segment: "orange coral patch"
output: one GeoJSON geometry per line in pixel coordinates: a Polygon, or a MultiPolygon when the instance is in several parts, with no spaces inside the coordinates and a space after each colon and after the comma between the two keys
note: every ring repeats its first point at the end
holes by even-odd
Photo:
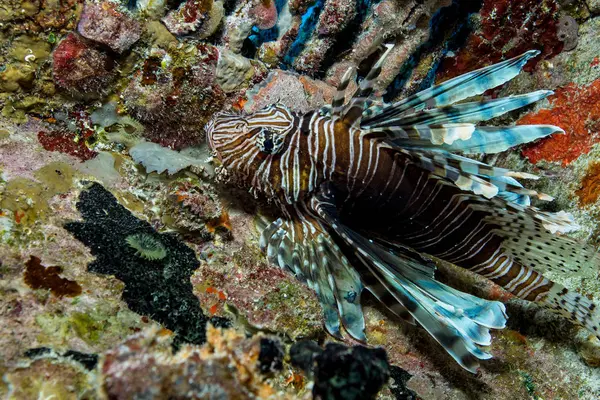
{"type": "Polygon", "coordinates": [[[223,211],[220,217],[207,222],[206,227],[209,232],[214,233],[218,229],[227,232],[231,231],[231,225],[228,213],[225,211],[223,211]]]}
{"type": "Polygon", "coordinates": [[[554,95],[549,97],[552,107],[551,109],[543,109],[537,112],[526,115],[519,120],[516,124],[549,124],[559,126],[565,130],[565,135],[555,134],[534,143],[526,146],[521,153],[533,163],[537,163],[541,160],[560,162],[565,166],[576,159],[582,154],[588,153],[594,144],[600,141],[600,78],[588,86],[580,87],[573,84],[557,89],[554,95]]]}
{"type": "Polygon", "coordinates": [[[597,162],[590,165],[581,183],[581,188],[574,193],[579,197],[580,205],[583,206],[588,205],[596,202],[600,196],[600,163],[597,162]]]}

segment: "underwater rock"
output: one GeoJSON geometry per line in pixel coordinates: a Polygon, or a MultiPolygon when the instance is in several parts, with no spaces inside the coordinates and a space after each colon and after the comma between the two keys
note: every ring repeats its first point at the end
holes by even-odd
{"type": "Polygon", "coordinates": [[[99,3],[94,3],[89,1],[85,3],[78,26],[78,32],[84,37],[107,46],[117,53],[122,53],[130,48],[141,37],[141,27],[138,22],[117,9],[116,4],[106,1],[99,3]]]}
{"type": "Polygon", "coordinates": [[[87,40],[74,33],[69,33],[58,45],[53,53],[53,77],[56,84],[70,92],[85,94],[90,93],[99,93],[107,90],[107,86],[114,75],[114,70],[115,64],[113,59],[105,53],[92,47],[87,40]]]}
{"type": "Polygon", "coordinates": [[[257,73],[256,68],[253,64],[250,59],[234,53],[227,49],[219,50],[219,58],[216,71],[216,76],[217,82],[223,91],[227,93],[236,91],[249,86],[248,84],[257,73]]]}
{"type": "Polygon", "coordinates": [[[211,314],[219,316],[235,316],[239,324],[243,326],[250,332],[261,330],[269,332],[277,332],[294,340],[315,337],[321,334],[323,330],[321,311],[314,292],[298,281],[294,277],[278,268],[267,265],[263,256],[257,249],[245,246],[230,252],[214,246],[206,246],[201,256],[206,261],[195,273],[192,279],[194,290],[203,308],[208,309],[211,314]]]}
{"type": "MultiPolygon", "coordinates": [[[[205,339],[205,326],[209,320],[202,311],[197,298],[193,295],[190,277],[199,264],[193,251],[173,235],[160,234],[153,229],[150,224],[135,217],[117,201],[113,195],[97,183],[93,183],[87,190],[81,192],[77,208],[82,213],[83,221],[66,223],[65,228],[88,247],[96,258],[88,267],[88,271],[102,274],[113,275],[125,284],[123,299],[133,311],[158,321],[176,334],[175,343],[203,343],[205,339]],[[131,246],[132,235],[149,237],[147,243],[158,243],[165,248],[166,255],[159,259],[144,258],[144,252],[139,250],[145,246],[142,242],[137,246],[131,246]]],[[[227,321],[222,318],[212,318],[211,322],[220,326],[226,325],[227,321]]],[[[146,251],[153,251],[151,247],[146,251]]]]}
{"type": "Polygon", "coordinates": [[[177,230],[194,241],[205,241],[212,238],[216,231],[228,235],[230,231],[228,216],[221,203],[217,194],[211,186],[191,179],[186,178],[173,181],[167,189],[165,199],[161,201],[162,209],[162,221],[168,226],[177,230]]]}
{"type": "Polygon", "coordinates": [[[207,343],[201,347],[193,346],[185,346],[173,355],[170,335],[164,331],[149,330],[132,337],[104,354],[100,363],[102,395],[112,399],[128,399],[144,397],[149,399],[180,398],[241,399],[259,398],[280,399],[289,397],[277,391],[265,381],[261,375],[259,360],[264,337],[257,336],[247,339],[231,330],[221,331],[210,326],[207,330],[207,343]]]}
{"type": "Polygon", "coordinates": [[[5,399],[23,399],[46,398],[66,399],[93,398],[95,393],[94,382],[94,375],[89,373],[82,366],[78,365],[67,359],[63,358],[59,360],[47,359],[40,359],[29,362],[5,374],[4,379],[8,386],[5,399]]]}
{"type": "MultiPolygon", "coordinates": [[[[558,38],[558,23],[560,6],[558,0],[547,0],[542,2],[535,0],[484,0],[480,12],[473,17],[478,19],[477,29],[469,35],[464,46],[453,56],[444,59],[438,69],[437,79],[441,81],[501,60],[510,58],[532,49],[539,49],[542,53],[534,61],[550,58],[560,53],[564,48],[565,44],[558,38]]],[[[523,69],[530,72],[535,66],[537,62],[532,62],[523,69]]]]}
{"type": "Polygon", "coordinates": [[[262,30],[269,29],[276,25],[278,16],[277,9],[275,5],[275,0],[262,0],[258,1],[255,1],[253,6],[250,11],[250,15],[254,21],[257,27],[262,30]]]}
{"type": "Polygon", "coordinates": [[[557,35],[559,40],[563,42],[564,46],[562,51],[571,51],[577,47],[578,37],[578,25],[576,19],[568,15],[564,15],[559,18],[558,22],[557,35]]]}
{"type": "Polygon", "coordinates": [[[179,5],[178,9],[169,12],[162,20],[165,25],[170,32],[175,35],[183,35],[193,33],[197,33],[200,38],[205,38],[211,36],[216,30],[220,23],[224,13],[222,1],[204,0],[187,0],[179,5]]]}
{"type": "Polygon", "coordinates": [[[199,144],[203,139],[202,128],[213,114],[222,108],[225,98],[223,91],[216,82],[216,69],[219,52],[214,46],[202,44],[194,45],[189,44],[186,48],[165,50],[155,48],[134,73],[129,83],[122,93],[123,102],[133,117],[142,123],[146,129],[143,134],[146,139],[177,150],[199,144]]]}
{"type": "Polygon", "coordinates": [[[197,165],[202,163],[202,161],[185,155],[181,153],[151,142],[142,142],[131,148],[129,152],[134,161],[143,165],[147,173],[155,172],[160,174],[166,171],[170,176],[192,165],[197,165]]]}
{"type": "Polygon", "coordinates": [[[326,84],[326,83],[285,71],[279,70],[272,70],[262,83],[255,86],[246,93],[247,100],[244,105],[245,112],[254,112],[260,109],[277,102],[286,106],[298,113],[303,113],[318,108],[330,102],[335,92],[335,88],[326,84]]]}
{"type": "Polygon", "coordinates": [[[373,399],[390,377],[390,369],[385,350],[378,348],[370,349],[363,346],[350,347],[335,343],[328,343],[323,351],[313,341],[295,343],[290,350],[290,356],[292,364],[302,368],[314,376],[313,396],[317,399],[329,400],[340,399],[350,400],[357,399],[373,399]]]}

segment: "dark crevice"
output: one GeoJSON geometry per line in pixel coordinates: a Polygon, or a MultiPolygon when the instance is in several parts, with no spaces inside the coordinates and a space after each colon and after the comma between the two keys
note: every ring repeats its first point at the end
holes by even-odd
{"type": "Polygon", "coordinates": [[[357,0],[356,9],[356,14],[352,21],[337,35],[337,38],[334,44],[328,51],[324,59],[317,77],[322,78],[324,77],[326,71],[336,62],[340,61],[343,55],[351,51],[357,38],[362,32],[361,28],[363,23],[367,17],[373,5],[379,3],[380,0],[357,0]]]}
{"type": "Polygon", "coordinates": [[[383,99],[387,102],[392,101],[401,94],[410,78],[414,69],[425,55],[435,51],[440,52],[439,56],[427,75],[414,90],[416,91],[425,89],[431,86],[434,82],[436,70],[440,61],[446,53],[458,50],[466,41],[473,28],[470,17],[474,13],[478,12],[482,5],[482,0],[467,1],[453,0],[452,4],[446,7],[442,7],[432,18],[430,24],[431,33],[428,40],[417,49],[402,66],[394,81],[388,87],[383,99]]]}
{"type": "Polygon", "coordinates": [[[310,40],[318,22],[325,0],[316,0],[314,4],[306,11],[302,17],[302,21],[297,38],[292,44],[288,52],[285,56],[280,66],[283,69],[288,69],[292,68],[295,58],[303,51],[308,40],[310,40]]]}

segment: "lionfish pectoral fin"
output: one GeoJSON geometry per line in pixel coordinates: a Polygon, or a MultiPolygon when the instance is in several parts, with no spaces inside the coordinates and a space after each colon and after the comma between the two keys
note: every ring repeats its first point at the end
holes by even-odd
{"type": "Polygon", "coordinates": [[[325,329],[334,337],[342,338],[341,326],[356,340],[366,341],[364,332],[365,326],[361,303],[363,285],[358,275],[321,223],[303,211],[295,210],[296,214],[303,213],[290,220],[279,219],[265,226],[258,243],[270,262],[295,274],[297,278],[307,282],[308,286],[314,290],[323,309],[325,329]]]}
{"type": "Polygon", "coordinates": [[[401,314],[406,312],[428,331],[461,366],[471,372],[476,372],[478,365],[478,359],[488,359],[492,356],[478,346],[488,346],[491,342],[490,328],[501,329],[506,325],[505,306],[501,302],[489,301],[458,291],[434,280],[434,264],[424,262],[422,258],[416,258],[366,238],[338,221],[334,203],[329,193],[321,193],[319,197],[311,200],[311,206],[348,247],[352,249],[361,263],[355,266],[367,288],[375,288],[374,293],[392,312],[401,314]]]}

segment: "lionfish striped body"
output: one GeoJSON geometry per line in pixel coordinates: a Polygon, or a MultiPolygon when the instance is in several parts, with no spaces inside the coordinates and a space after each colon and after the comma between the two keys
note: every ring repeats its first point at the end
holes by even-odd
{"type": "Polygon", "coordinates": [[[357,340],[366,340],[360,298],[365,287],[397,316],[423,326],[462,367],[475,372],[479,360],[492,357],[480,347],[491,344],[490,328],[504,328],[506,319],[503,303],[480,299],[438,282],[434,277],[435,266],[425,255],[431,255],[483,275],[523,299],[539,302],[598,334],[598,316],[595,304],[542,276],[549,269],[577,272],[586,262],[598,266],[600,261],[594,250],[581,246],[566,236],[555,236],[575,228],[568,213],[546,213],[530,205],[530,197],[548,200],[549,196],[524,188],[515,178],[535,179],[533,175],[496,168],[457,154],[494,153],[561,131],[558,127],[544,125],[504,127],[477,126],[476,122],[485,121],[549,96],[550,90],[480,102],[456,103],[502,84],[516,76],[535,51],[450,80],[393,104],[375,104],[371,101],[372,83],[380,72],[387,50],[347,103],[344,96],[353,71],[345,73],[331,106],[299,115],[277,104],[248,116],[220,113],[206,127],[210,144],[231,177],[257,195],[261,194],[279,204],[283,216],[267,226],[261,236],[260,245],[270,261],[292,272],[315,290],[324,310],[327,331],[341,338],[341,326],[357,340]]]}

